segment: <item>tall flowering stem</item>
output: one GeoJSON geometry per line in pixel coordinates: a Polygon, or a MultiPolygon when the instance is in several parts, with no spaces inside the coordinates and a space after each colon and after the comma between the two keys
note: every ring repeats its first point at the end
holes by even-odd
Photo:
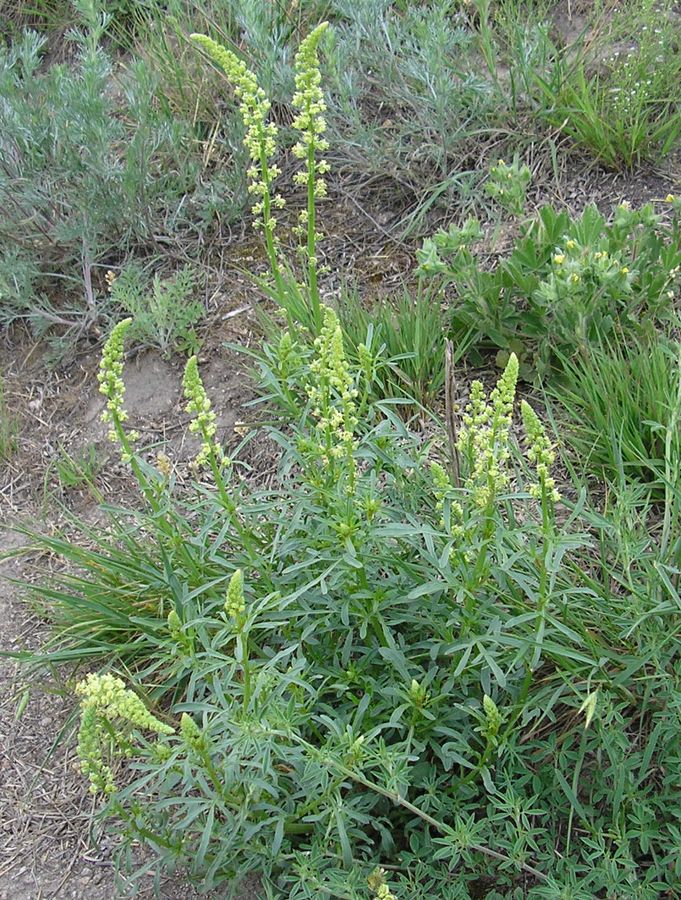
{"type": "Polygon", "coordinates": [[[325,112],[326,106],[321,86],[321,74],[319,69],[318,48],[319,42],[329,23],[323,21],[302,42],[295,56],[295,92],[293,98],[293,107],[298,111],[292,125],[301,134],[294,148],[294,155],[305,162],[305,168],[294,177],[296,183],[307,186],[307,209],[301,214],[300,224],[306,228],[307,237],[306,250],[310,296],[316,333],[322,329],[322,312],[318,287],[318,262],[316,245],[321,236],[316,229],[316,201],[326,196],[326,183],[323,176],[330,169],[327,161],[316,157],[328,149],[328,143],[323,136],[326,130],[325,112]]]}
{"type": "Polygon", "coordinates": [[[482,514],[483,524],[477,557],[468,561],[474,564],[468,567],[470,600],[467,604],[468,611],[474,615],[475,606],[473,601],[475,590],[486,574],[488,545],[494,533],[495,525],[494,511],[496,499],[509,483],[508,462],[510,455],[509,439],[519,366],[517,357],[512,353],[503,373],[488,399],[480,381],[474,381],[471,387],[470,400],[465,410],[457,447],[462,459],[467,463],[468,474],[464,484],[475,507],[482,514]]]}
{"type": "Polygon", "coordinates": [[[231,463],[224,455],[221,445],[216,441],[217,425],[216,416],[199,372],[197,356],[192,356],[186,364],[183,379],[183,387],[187,404],[185,409],[192,419],[188,429],[199,436],[201,444],[194,463],[198,466],[208,465],[211,469],[221,502],[232,518],[233,523],[245,547],[255,553],[251,536],[244,528],[239,520],[237,506],[227,489],[223,471],[231,463]]]}
{"type": "Polygon", "coordinates": [[[225,614],[232,621],[236,631],[237,646],[236,657],[242,667],[244,691],[243,698],[243,708],[245,713],[250,703],[251,695],[251,676],[249,656],[249,634],[246,617],[246,607],[244,591],[244,579],[242,570],[238,569],[231,576],[226,593],[224,606],[225,614]]]}
{"type": "Polygon", "coordinates": [[[124,365],[124,342],[126,333],[132,324],[132,318],[126,318],[114,326],[104,346],[98,372],[99,391],[106,397],[107,402],[101,418],[109,427],[108,437],[111,441],[120,445],[123,462],[130,462],[132,454],[129,438],[122,424],[129,418],[124,406],[125,386],[122,376],[124,365]]]}
{"type": "Polygon", "coordinates": [[[129,417],[124,407],[125,386],[123,380],[125,335],[133,322],[132,318],[126,318],[114,326],[109,337],[104,346],[98,374],[99,390],[108,400],[101,417],[109,426],[108,436],[111,441],[119,444],[122,461],[130,466],[144,496],[154,510],[158,511],[158,502],[154,488],[142,469],[135,455],[132,445],[140,436],[134,431],[127,432],[123,425],[129,417]]]}
{"type": "Polygon", "coordinates": [[[509,438],[519,367],[518,360],[515,354],[511,354],[505,369],[495,388],[487,400],[482,384],[478,381],[473,382],[469,401],[463,417],[463,424],[457,448],[468,463],[469,472],[466,484],[477,507],[491,514],[495,498],[508,484],[507,462],[510,456],[509,438]]]}
{"type": "Polygon", "coordinates": [[[336,314],[330,307],[323,307],[323,325],[319,335],[315,340],[316,355],[310,366],[312,378],[307,390],[313,416],[316,420],[319,455],[322,464],[338,477],[336,461],[345,461],[346,489],[348,495],[354,494],[356,470],[354,455],[357,444],[354,434],[357,424],[356,400],[358,393],[355,387],[344,350],[342,330],[336,314]]]}
{"type": "Polygon", "coordinates": [[[278,260],[275,236],[276,219],[272,210],[284,207],[285,202],[281,195],[273,192],[273,183],[280,173],[280,169],[272,162],[276,152],[277,126],[268,120],[271,104],[258,82],[256,76],[236,54],[205,35],[196,33],[189,36],[195,45],[204,51],[227,75],[239,104],[239,109],[246,131],[244,142],[250,156],[250,165],[248,171],[249,182],[248,191],[256,198],[251,210],[255,217],[254,228],[263,227],[267,254],[277,289],[282,295],[286,290],[278,260]]]}
{"type": "Polygon", "coordinates": [[[528,446],[527,459],[534,465],[538,481],[530,485],[529,493],[541,502],[543,526],[543,544],[540,557],[536,560],[540,578],[537,602],[537,622],[535,648],[526,676],[521,694],[527,695],[531,680],[531,674],[538,664],[541,653],[541,637],[543,633],[550,591],[549,566],[549,559],[553,549],[555,530],[555,504],[561,499],[550,471],[555,460],[555,454],[540,418],[524,399],[521,403],[521,414],[528,446]]]}

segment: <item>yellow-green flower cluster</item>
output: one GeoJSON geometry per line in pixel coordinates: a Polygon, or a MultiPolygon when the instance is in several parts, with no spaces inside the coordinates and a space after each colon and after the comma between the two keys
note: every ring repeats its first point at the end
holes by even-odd
{"type": "Polygon", "coordinates": [[[310,366],[312,377],[307,391],[312,407],[312,414],[317,421],[316,428],[324,440],[322,451],[322,461],[328,465],[332,459],[347,458],[350,462],[356,445],[354,437],[357,421],[355,401],[357,394],[344,351],[342,329],[335,313],[330,307],[324,307],[323,327],[314,343],[316,355],[310,366]]]}
{"type": "Polygon", "coordinates": [[[530,493],[538,499],[544,498],[553,505],[560,500],[560,495],[555,486],[555,482],[550,471],[555,459],[555,455],[543,425],[537,414],[527,402],[523,400],[521,404],[521,412],[528,445],[527,455],[528,459],[535,467],[539,482],[530,486],[530,493]]]}
{"type": "MultiPolygon", "coordinates": [[[[129,725],[160,734],[172,734],[174,729],[160,721],[149,712],[140,698],[133,691],[126,689],[124,681],[109,674],[91,674],[77,685],[75,693],[81,697],[81,719],[78,740],[78,753],[83,773],[89,777],[92,792],[114,793],[115,789],[111,768],[103,761],[103,741],[111,736],[113,719],[122,719],[129,725]]],[[[114,731],[118,742],[122,742],[122,736],[114,731]]]]}
{"type": "Polygon", "coordinates": [[[225,611],[228,616],[233,619],[239,620],[245,612],[244,581],[242,569],[234,572],[230,579],[227,590],[224,606],[225,611]]]}
{"type": "Polygon", "coordinates": [[[487,401],[482,384],[478,381],[473,382],[469,401],[463,417],[463,426],[458,443],[458,449],[467,461],[469,469],[466,485],[470,490],[475,504],[480,508],[486,508],[498,493],[508,485],[506,464],[510,455],[509,436],[519,367],[516,355],[511,354],[503,374],[487,401]]]}
{"type": "Polygon", "coordinates": [[[191,356],[186,365],[183,380],[183,385],[185,396],[188,401],[186,412],[193,417],[188,429],[192,432],[199,434],[202,440],[201,447],[195,461],[197,465],[205,465],[214,455],[219,461],[222,457],[222,448],[214,439],[217,431],[216,416],[211,407],[211,403],[207,395],[198,370],[198,364],[196,356],[191,356]]]}
{"type": "Polygon", "coordinates": [[[509,165],[502,159],[490,167],[488,180],[485,186],[487,193],[512,215],[518,216],[522,214],[525,207],[527,188],[531,179],[530,169],[525,165],[521,165],[516,157],[513,162],[509,165]]]}
{"type": "Polygon", "coordinates": [[[490,696],[486,694],[483,697],[483,709],[485,717],[483,732],[490,743],[496,744],[497,736],[503,722],[503,718],[497,706],[490,696]]]}
{"type": "Polygon", "coordinates": [[[328,22],[323,22],[314,29],[302,42],[295,56],[295,92],[292,100],[294,108],[298,111],[292,125],[300,133],[300,137],[293,150],[297,158],[306,161],[306,169],[293,177],[297,184],[307,184],[309,179],[314,179],[314,194],[317,199],[326,196],[326,184],[322,175],[329,171],[329,164],[323,159],[316,159],[316,153],[322,153],[328,149],[328,143],[323,136],[326,129],[326,122],[324,117],[326,106],[321,86],[321,77],[317,50],[320,39],[328,26],[328,22]]]}
{"type": "Polygon", "coordinates": [[[385,870],[377,866],[367,878],[367,883],[370,890],[374,893],[376,900],[396,900],[395,896],[390,890],[387,884],[385,870]]]}
{"type": "MultiPolygon", "coordinates": [[[[240,113],[246,129],[244,143],[249,153],[251,164],[248,170],[249,182],[249,192],[257,198],[251,210],[256,217],[255,226],[260,227],[259,216],[268,212],[265,208],[266,202],[277,208],[283,207],[285,202],[280,195],[270,196],[272,183],[281,171],[271,161],[276,151],[277,129],[275,123],[266,121],[272,105],[258,83],[255,74],[234,53],[205,35],[192,33],[191,39],[198,46],[219,66],[223,69],[232,85],[239,104],[240,113]]],[[[265,226],[271,233],[276,225],[276,219],[267,213],[264,217],[265,226]]]]}
{"type": "Polygon", "coordinates": [[[183,712],[180,722],[180,731],[182,738],[187,746],[192,750],[199,752],[205,748],[205,742],[203,734],[201,730],[196,724],[192,717],[183,712]]]}
{"type": "MultiPolygon", "coordinates": [[[[125,335],[132,323],[132,318],[127,318],[115,325],[104,347],[98,373],[99,390],[107,399],[106,406],[100,418],[111,426],[108,433],[110,441],[117,442],[119,438],[116,428],[121,426],[127,419],[128,415],[123,406],[125,387],[122,376],[124,365],[124,345],[125,335]]],[[[133,432],[128,435],[128,440],[134,440],[139,436],[133,432]]],[[[124,463],[129,461],[129,455],[123,452],[124,463]]]]}
{"type": "MultiPolygon", "coordinates": [[[[442,528],[447,527],[444,514],[446,501],[453,489],[450,478],[443,466],[436,462],[430,462],[430,470],[436,501],[436,509],[441,514],[440,523],[442,528]]],[[[450,500],[450,518],[456,521],[450,523],[450,533],[454,536],[461,536],[463,529],[461,524],[463,517],[463,511],[460,503],[450,500]]]]}
{"type": "Polygon", "coordinates": [[[302,362],[298,346],[292,337],[289,331],[284,331],[280,338],[276,349],[277,369],[277,373],[282,383],[286,383],[288,379],[298,371],[302,362]]]}

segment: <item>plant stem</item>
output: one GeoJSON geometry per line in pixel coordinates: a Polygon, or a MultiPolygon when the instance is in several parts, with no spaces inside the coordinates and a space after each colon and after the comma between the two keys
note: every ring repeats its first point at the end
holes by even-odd
{"type": "Polygon", "coordinates": [[[321,307],[318,288],[316,248],[316,221],[315,188],[316,171],[315,166],[315,145],[312,141],[308,147],[307,166],[308,175],[307,184],[307,252],[309,287],[315,333],[319,333],[322,325],[321,307]]]}

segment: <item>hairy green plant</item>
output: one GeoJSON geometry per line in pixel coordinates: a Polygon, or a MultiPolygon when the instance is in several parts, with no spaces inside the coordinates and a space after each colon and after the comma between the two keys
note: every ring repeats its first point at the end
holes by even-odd
{"type": "Polygon", "coordinates": [[[174,351],[195,352],[197,347],[197,336],[193,329],[205,312],[203,303],[194,297],[197,286],[197,276],[193,267],[185,266],[174,275],[163,279],[157,274],[150,278],[139,265],[129,264],[118,274],[108,273],[110,295],[114,303],[134,319],[128,336],[145,346],[158,347],[166,356],[174,351]]]}
{"type": "Polygon", "coordinates": [[[422,273],[454,287],[456,299],[451,308],[451,327],[454,338],[472,331],[481,345],[518,353],[526,374],[544,375],[558,360],[558,353],[568,358],[596,341],[627,341],[632,335],[652,333],[655,326],[673,320],[681,268],[679,244],[679,202],[670,194],[671,219],[655,213],[651,203],[635,211],[626,202],[618,206],[609,222],[591,205],[577,218],[545,206],[534,219],[526,223],[510,255],[500,258],[491,271],[478,259],[473,248],[484,235],[478,222],[472,219],[426,240],[418,256],[422,273]]]}
{"type": "Polygon", "coordinates": [[[447,469],[443,436],[418,440],[386,402],[370,402],[365,370],[348,362],[337,316],[326,308],[313,351],[289,332],[270,353],[270,379],[290,401],[292,414],[285,430],[269,431],[281,451],[278,477],[263,487],[241,480],[238,451],[225,459],[217,444],[211,409],[194,359],[188,364],[184,387],[211,477],[194,492],[177,492],[167,466],[152,467],[134,454],[125,426],[120,368],[124,327],[106,348],[102,374],[115,432],[140,483],[144,501],[137,510],[109,510],[108,527],[84,526],[88,541],[33,535],[33,542],[72,563],[47,585],[32,588],[60,624],[43,663],[104,659],[125,678],[85,682],[81,758],[96,790],[105,788],[103,814],[113,818],[133,880],[181,864],[205,890],[257,872],[271,895],[295,898],[393,896],[465,898],[492,891],[504,897],[523,890],[536,897],[662,894],[673,889],[679,877],[678,644],[679,599],[674,571],[680,531],[675,525],[663,547],[634,503],[592,514],[578,485],[575,500],[561,500],[550,477],[554,450],[538,415],[523,403],[524,453],[515,446],[511,430],[518,362],[513,356],[491,395],[474,383],[457,442],[459,470],[447,469]],[[142,841],[152,856],[138,869],[127,851],[142,841]],[[124,758],[133,770],[119,777],[124,758]]]}

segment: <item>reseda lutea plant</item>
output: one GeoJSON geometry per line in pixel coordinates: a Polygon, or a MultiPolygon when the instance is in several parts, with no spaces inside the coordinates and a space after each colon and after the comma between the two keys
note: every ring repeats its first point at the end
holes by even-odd
{"type": "MultiPolygon", "coordinates": [[[[51,594],[61,609],[61,649],[70,659],[103,657],[126,672],[126,684],[111,687],[124,704],[94,703],[94,691],[82,687],[86,728],[81,749],[86,772],[106,800],[102,811],[119,823],[122,866],[138,840],[148,845],[158,872],[181,864],[205,890],[257,872],[274,897],[467,897],[493,889],[507,895],[521,885],[534,897],[650,894],[672,887],[678,859],[674,820],[681,803],[677,742],[679,689],[669,634],[679,613],[647,550],[638,557],[645,597],[630,574],[619,572],[607,521],[559,498],[551,471],[554,451],[538,415],[523,403],[524,454],[511,433],[518,363],[514,355],[490,395],[476,383],[459,432],[459,473],[447,465],[444,436],[415,437],[388,404],[370,402],[372,368],[349,364],[335,311],[323,309],[323,326],[313,346],[288,332],[260,360],[290,410],[285,429],[268,432],[281,451],[277,478],[263,487],[242,481],[238,453],[229,460],[215,449],[217,439],[196,361],[190,362],[184,384],[210,473],[195,492],[176,493],[171,480],[133,456],[145,499],[140,510],[112,513],[107,533],[90,533],[87,548],[45,538],[52,549],[79,561],[77,588],[65,573],[51,594]],[[656,697],[649,728],[639,729],[652,682],[656,697]],[[144,700],[151,720],[138,715],[122,689],[144,700]],[[659,625],[642,610],[652,602],[659,625]],[[118,778],[123,757],[132,771],[118,778]],[[95,622],[88,597],[98,600],[95,622]]],[[[104,354],[115,375],[123,352],[119,333],[104,354]]]]}
{"type": "MultiPolygon", "coordinates": [[[[273,211],[285,207],[283,196],[275,192],[274,183],[281,171],[274,161],[277,148],[278,129],[275,123],[269,120],[271,105],[253,72],[234,53],[205,35],[193,34],[191,38],[226,74],[240,103],[239,109],[246,131],[244,140],[251,162],[248,172],[250,193],[256,198],[251,210],[254,217],[254,228],[263,230],[267,255],[274,283],[274,296],[289,313],[293,307],[304,316],[305,306],[300,304],[302,290],[293,277],[290,269],[281,259],[275,232],[277,221],[273,211]]],[[[294,183],[305,186],[307,193],[306,208],[299,214],[298,234],[304,239],[301,248],[306,261],[308,310],[310,320],[299,323],[310,326],[318,334],[322,326],[322,314],[318,283],[319,265],[317,245],[321,237],[317,224],[316,202],[326,195],[326,184],[323,177],[329,170],[328,162],[319,157],[329,146],[323,135],[327,127],[324,115],[326,109],[319,70],[318,45],[329,24],[323,21],[302,42],[295,56],[295,92],[291,101],[296,112],[292,126],[298,137],[293,149],[295,157],[303,162],[303,169],[294,176],[294,183]]]]}

